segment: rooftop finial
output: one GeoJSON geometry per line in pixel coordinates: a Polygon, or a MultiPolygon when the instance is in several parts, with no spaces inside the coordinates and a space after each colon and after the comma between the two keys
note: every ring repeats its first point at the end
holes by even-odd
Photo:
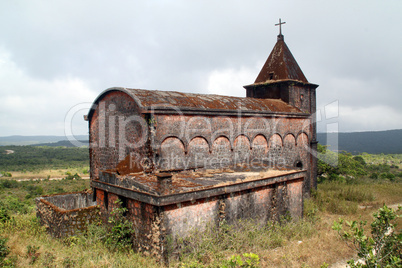
{"type": "Polygon", "coordinates": [[[279,23],[277,24],[275,24],[275,26],[279,26],[279,28],[280,32],[279,30],[278,40],[283,40],[283,37],[281,29],[281,25],[287,23],[285,22],[281,22],[281,18],[279,18],[279,23]]]}

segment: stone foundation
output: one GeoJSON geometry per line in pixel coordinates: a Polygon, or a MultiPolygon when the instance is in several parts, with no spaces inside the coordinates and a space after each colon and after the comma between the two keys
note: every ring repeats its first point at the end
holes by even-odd
{"type": "Polygon", "coordinates": [[[99,208],[96,204],[96,201],[92,201],[92,193],[86,192],[78,192],[74,193],[50,195],[39,197],[35,199],[37,207],[37,216],[40,220],[41,224],[45,226],[47,230],[52,236],[57,238],[69,236],[79,233],[85,230],[87,225],[93,222],[99,215],[99,208]]]}
{"type": "MultiPolygon", "coordinates": [[[[96,192],[96,198],[100,208],[102,217],[105,221],[116,206],[115,201],[119,199],[128,210],[126,216],[133,224],[135,231],[134,248],[141,252],[152,255],[159,259],[166,259],[167,248],[175,248],[175,240],[189,236],[194,229],[201,231],[211,224],[217,226],[223,221],[229,224],[234,224],[240,219],[252,219],[258,224],[263,225],[272,220],[279,220],[281,216],[288,216],[296,220],[302,217],[303,209],[303,182],[306,171],[277,171],[270,177],[254,178],[243,174],[242,179],[234,173],[220,174],[219,181],[224,179],[232,181],[230,182],[199,186],[203,189],[189,189],[185,191],[177,184],[184,181],[173,177],[171,191],[176,193],[158,194],[158,188],[151,189],[152,178],[148,178],[148,192],[134,187],[126,187],[131,178],[127,177],[123,178],[114,173],[101,172],[99,181],[92,181],[92,186],[96,192]]],[[[205,182],[205,177],[195,182],[205,182]]],[[[208,177],[210,183],[214,178],[208,177]]]]}

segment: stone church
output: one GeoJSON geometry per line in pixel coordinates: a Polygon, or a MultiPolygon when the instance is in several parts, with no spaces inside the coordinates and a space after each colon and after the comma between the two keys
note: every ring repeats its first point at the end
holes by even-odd
{"type": "Polygon", "coordinates": [[[121,206],[127,207],[126,217],[132,221],[136,232],[134,242],[137,249],[161,256],[166,250],[167,236],[173,240],[187,235],[195,228],[203,229],[207,223],[218,224],[223,221],[230,224],[239,219],[250,218],[262,224],[289,214],[294,220],[302,217],[304,197],[309,196],[310,190],[316,187],[316,128],[315,121],[317,85],[309,83],[285,42],[281,31],[275,45],[254,83],[244,86],[246,97],[237,97],[116,87],[107,89],[97,97],[86,118],[89,122],[91,186],[102,216],[106,219],[111,211],[117,206],[116,200],[120,200],[121,206]]]}

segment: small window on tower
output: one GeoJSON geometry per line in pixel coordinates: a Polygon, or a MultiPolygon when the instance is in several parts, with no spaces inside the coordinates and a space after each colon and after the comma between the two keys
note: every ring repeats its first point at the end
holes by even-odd
{"type": "Polygon", "coordinates": [[[269,80],[273,80],[274,76],[274,72],[270,72],[272,73],[269,73],[269,80]]]}
{"type": "Polygon", "coordinates": [[[296,168],[301,169],[303,168],[303,165],[301,161],[297,161],[295,165],[296,168]]]}

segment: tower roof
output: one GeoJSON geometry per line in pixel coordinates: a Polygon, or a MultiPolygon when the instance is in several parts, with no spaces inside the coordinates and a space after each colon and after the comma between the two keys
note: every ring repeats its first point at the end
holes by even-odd
{"type": "Polygon", "coordinates": [[[277,42],[260,72],[256,79],[254,83],[263,83],[268,82],[271,80],[295,80],[303,82],[308,84],[308,81],[300,68],[292,54],[284,41],[284,36],[280,33],[278,36],[277,42]]]}

